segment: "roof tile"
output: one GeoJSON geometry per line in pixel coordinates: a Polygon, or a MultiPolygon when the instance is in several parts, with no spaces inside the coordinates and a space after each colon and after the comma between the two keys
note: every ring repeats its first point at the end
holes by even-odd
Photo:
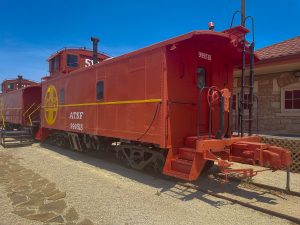
{"type": "Polygon", "coordinates": [[[260,60],[264,60],[274,58],[282,57],[291,55],[295,55],[300,54],[300,36],[299,36],[292,38],[275,44],[262,48],[256,51],[256,53],[260,60]]]}

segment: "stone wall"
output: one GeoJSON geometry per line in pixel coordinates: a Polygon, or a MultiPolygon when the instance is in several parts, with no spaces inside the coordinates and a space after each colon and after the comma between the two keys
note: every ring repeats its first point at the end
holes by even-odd
{"type": "MultiPolygon", "coordinates": [[[[259,75],[255,76],[254,89],[254,93],[258,100],[258,105],[254,102],[254,111],[253,132],[256,133],[256,132],[265,134],[280,135],[300,135],[300,112],[287,112],[282,109],[282,105],[281,101],[283,89],[292,85],[293,85],[300,89],[300,77],[295,76],[295,72],[285,72],[283,73],[276,73],[263,75],[259,75]],[[258,123],[256,122],[258,117],[258,123]]],[[[240,78],[235,78],[234,83],[234,93],[240,92],[240,78]]],[[[237,113],[234,112],[234,128],[236,128],[237,113]]],[[[244,121],[245,133],[248,129],[248,122],[244,121]]],[[[248,110],[245,110],[245,118],[248,118],[248,110]]],[[[246,77],[246,85],[249,85],[248,81],[250,77],[246,77]]],[[[247,87],[245,93],[248,93],[248,89],[247,87]]]]}

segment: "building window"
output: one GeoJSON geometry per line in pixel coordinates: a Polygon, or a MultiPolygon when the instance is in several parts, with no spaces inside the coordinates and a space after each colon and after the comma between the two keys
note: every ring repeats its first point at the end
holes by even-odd
{"type": "Polygon", "coordinates": [[[60,90],[60,103],[63,104],[65,103],[65,92],[63,88],[60,90]]]}
{"type": "MultiPolygon", "coordinates": [[[[233,94],[232,97],[232,110],[236,110],[237,112],[238,108],[240,99],[239,100],[240,96],[240,93],[236,94],[233,94]]],[[[244,110],[249,110],[249,104],[250,94],[246,93],[244,95],[244,110]]]]}
{"type": "Polygon", "coordinates": [[[296,109],[300,109],[300,89],[298,90],[288,90],[284,91],[284,108],[288,110],[296,109]]]}
{"type": "Polygon", "coordinates": [[[294,83],[285,87],[284,86],[281,90],[281,111],[284,112],[299,112],[300,110],[300,82],[296,83],[294,83]]]}
{"type": "Polygon", "coordinates": [[[237,110],[237,106],[236,108],[237,105],[236,100],[237,102],[236,95],[237,94],[233,94],[232,97],[231,101],[232,101],[231,105],[232,103],[232,110],[237,110]]]}
{"type": "Polygon", "coordinates": [[[70,67],[77,67],[78,65],[78,56],[76,55],[67,54],[67,66],[70,67]]]}
{"type": "Polygon", "coordinates": [[[100,101],[104,99],[104,81],[98,81],[96,85],[96,98],[99,102],[100,101]]]}
{"type": "Polygon", "coordinates": [[[249,104],[250,94],[244,94],[244,109],[248,109],[247,110],[249,109],[249,104]]]}

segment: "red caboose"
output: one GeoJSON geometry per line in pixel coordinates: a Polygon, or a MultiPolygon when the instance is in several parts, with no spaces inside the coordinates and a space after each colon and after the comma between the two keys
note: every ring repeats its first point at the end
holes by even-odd
{"type": "Polygon", "coordinates": [[[33,122],[37,122],[39,126],[40,116],[41,92],[41,85],[32,86],[20,89],[6,93],[0,94],[0,108],[1,114],[2,126],[14,128],[18,128],[24,126],[32,126],[33,122]]]}
{"type": "Polygon", "coordinates": [[[15,90],[20,89],[26,87],[38,85],[39,84],[35,82],[27,79],[24,79],[23,76],[19,75],[18,76],[16,79],[9,79],[5,80],[1,83],[2,93],[6,93],[15,90]]]}
{"type": "MultiPolygon", "coordinates": [[[[115,58],[107,59],[95,65],[85,68],[78,69],[68,73],[64,72],[66,60],[60,63],[60,69],[42,84],[42,131],[53,136],[57,143],[64,144],[69,143],[73,149],[82,151],[91,148],[101,148],[101,146],[115,146],[118,157],[125,160],[134,168],[141,169],[151,164],[156,167],[163,166],[163,173],[188,180],[195,180],[208,162],[217,161],[220,166],[227,167],[225,160],[249,163],[269,164],[273,167],[281,167],[288,166],[290,162],[289,152],[283,149],[270,150],[269,147],[253,141],[259,141],[259,137],[237,137],[231,138],[229,107],[230,93],[232,89],[234,67],[241,64],[242,38],[249,31],[241,26],[221,32],[209,31],[195,31],[115,58]],[[252,141],[252,146],[248,146],[247,141],[252,141]],[[242,140],[243,146],[238,145],[242,140]]],[[[69,53],[67,49],[65,54],[69,53]]]]}

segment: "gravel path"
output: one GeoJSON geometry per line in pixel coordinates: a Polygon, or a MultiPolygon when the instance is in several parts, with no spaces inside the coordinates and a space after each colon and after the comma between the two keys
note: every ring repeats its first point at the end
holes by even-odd
{"type": "MultiPolygon", "coordinates": [[[[62,210],[57,211],[57,207],[48,207],[47,212],[56,211],[54,215],[63,217],[63,224],[68,224],[66,213],[72,208],[76,213],[76,219],[68,223],[85,225],[94,224],[130,225],[136,224],[252,224],[275,224],[291,224],[290,222],[269,216],[201,193],[191,189],[183,189],[180,185],[176,185],[172,179],[161,179],[105,161],[83,154],[49,146],[41,147],[36,144],[31,147],[14,148],[6,149],[0,148],[0,157],[10,157],[14,164],[23,168],[22,170],[32,170],[32,176],[39,175],[49,183],[55,184],[55,188],[61,193],[67,193],[62,199],[54,200],[44,199],[42,204],[33,210],[41,210],[50,201],[60,201],[62,210]]],[[[0,181],[0,224],[6,225],[15,224],[44,224],[34,220],[34,218],[25,218],[12,213],[15,209],[6,184],[0,181]]],[[[47,224],[57,224],[48,220],[47,224]]]]}

